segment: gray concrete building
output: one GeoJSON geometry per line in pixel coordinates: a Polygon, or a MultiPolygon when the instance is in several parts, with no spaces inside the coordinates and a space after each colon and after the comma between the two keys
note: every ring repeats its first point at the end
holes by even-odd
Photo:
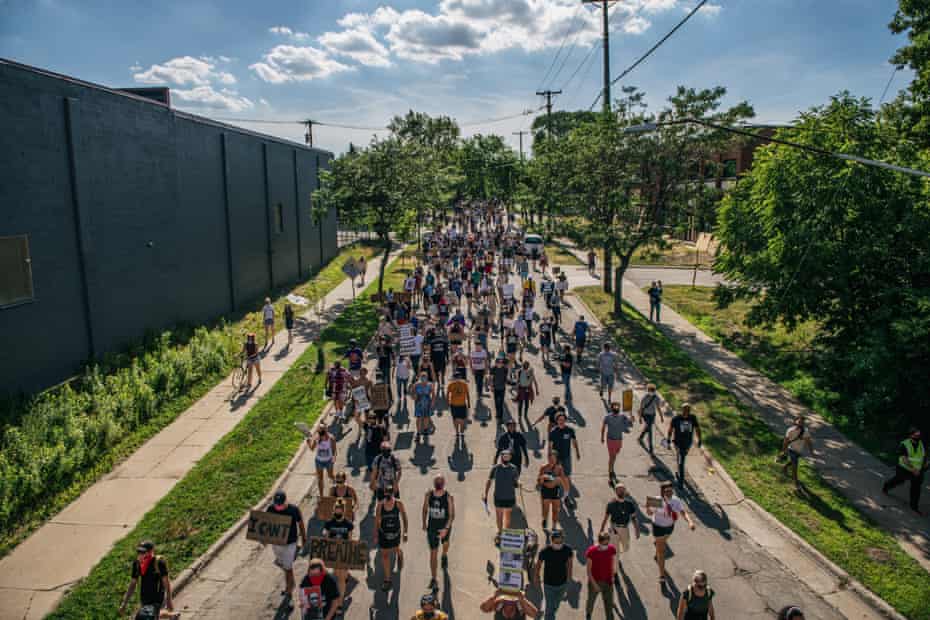
{"type": "Polygon", "coordinates": [[[318,171],[326,167],[333,154],[175,110],[165,103],[0,59],[0,344],[0,392],[34,392],[73,376],[85,360],[125,347],[148,332],[181,323],[196,324],[246,308],[275,289],[304,277],[337,253],[336,213],[316,221],[311,213],[311,192],[318,187],[318,171]]]}

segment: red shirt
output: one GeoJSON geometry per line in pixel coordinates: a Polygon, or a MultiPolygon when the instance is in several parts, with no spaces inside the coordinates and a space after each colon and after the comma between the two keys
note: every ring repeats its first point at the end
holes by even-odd
{"type": "Polygon", "coordinates": [[[611,582],[613,577],[613,567],[617,553],[616,548],[612,545],[608,545],[607,550],[601,550],[598,545],[592,545],[586,552],[585,556],[591,567],[591,575],[596,582],[604,583],[611,582]]]}

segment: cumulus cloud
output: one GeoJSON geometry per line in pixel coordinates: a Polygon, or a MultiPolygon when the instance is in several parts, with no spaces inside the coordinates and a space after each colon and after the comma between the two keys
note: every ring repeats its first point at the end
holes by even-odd
{"type": "Polygon", "coordinates": [[[388,49],[380,42],[369,29],[362,27],[356,27],[340,32],[328,32],[319,37],[318,41],[330,52],[348,57],[366,66],[386,67],[391,66],[388,49]]]}
{"type": "MultiPolygon", "coordinates": [[[[699,14],[703,15],[710,18],[715,17],[721,12],[723,7],[721,5],[710,3],[706,3],[708,4],[703,5],[699,11],[699,14]]],[[[691,8],[686,7],[685,10],[690,12],[691,8]]]]}
{"type": "Polygon", "coordinates": [[[636,14],[623,22],[623,31],[630,34],[641,34],[647,30],[651,26],[651,22],[647,19],[637,15],[636,14]]]}
{"type": "Polygon", "coordinates": [[[187,107],[204,108],[212,111],[243,112],[254,107],[252,101],[232,90],[227,89],[215,90],[212,86],[207,85],[186,89],[176,89],[172,91],[172,97],[191,105],[187,107]]]}
{"type": "Polygon", "coordinates": [[[309,39],[310,35],[305,32],[296,31],[286,26],[273,26],[268,29],[270,33],[291,38],[298,41],[304,41],[309,39]]]}
{"type": "Polygon", "coordinates": [[[325,51],[312,47],[302,47],[287,45],[278,45],[264,55],[262,62],[252,64],[249,68],[255,72],[261,80],[274,84],[279,84],[292,81],[307,81],[326,77],[334,73],[351,70],[352,68],[333,59],[325,51]]]}
{"type": "Polygon", "coordinates": [[[201,58],[194,58],[189,55],[172,59],[162,64],[152,64],[148,70],[135,72],[133,77],[136,82],[147,84],[162,84],[166,83],[183,86],[207,86],[214,80],[227,85],[236,84],[236,78],[230,73],[222,71],[217,71],[215,63],[201,58]]]}

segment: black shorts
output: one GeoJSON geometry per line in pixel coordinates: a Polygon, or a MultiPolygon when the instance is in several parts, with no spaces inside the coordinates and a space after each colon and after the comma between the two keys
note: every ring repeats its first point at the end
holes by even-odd
{"type": "Polygon", "coordinates": [[[668,536],[672,533],[674,529],[674,525],[666,527],[653,524],[653,536],[657,538],[660,537],[668,536]]]}
{"type": "Polygon", "coordinates": [[[447,363],[444,357],[441,358],[433,355],[432,362],[436,373],[440,376],[444,375],[447,363]]]}
{"type": "Polygon", "coordinates": [[[462,420],[467,419],[468,415],[468,410],[467,406],[461,406],[452,405],[450,408],[453,419],[462,420]]]}
{"type": "Polygon", "coordinates": [[[399,533],[396,538],[390,539],[386,539],[383,535],[379,533],[378,538],[378,547],[382,550],[386,550],[399,548],[401,537],[399,533]]]}
{"type": "Polygon", "coordinates": [[[430,549],[436,549],[443,543],[448,541],[451,536],[451,527],[447,532],[445,538],[440,538],[439,530],[443,528],[436,528],[430,527],[427,531],[427,536],[428,544],[430,549]]]}
{"type": "Polygon", "coordinates": [[[495,508],[505,509],[509,509],[514,507],[516,502],[515,498],[509,499],[505,499],[494,497],[494,504],[495,508]]]}
{"type": "Polygon", "coordinates": [[[540,485],[540,493],[541,499],[546,500],[559,500],[560,496],[561,486],[557,486],[549,488],[544,485],[540,485]]]}

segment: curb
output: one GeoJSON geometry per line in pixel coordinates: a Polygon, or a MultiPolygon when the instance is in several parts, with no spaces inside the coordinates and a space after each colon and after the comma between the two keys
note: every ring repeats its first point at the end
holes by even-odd
{"type": "MultiPolygon", "coordinates": [[[[742,502],[748,506],[771,527],[794,544],[806,555],[835,578],[838,584],[838,590],[849,590],[856,594],[862,602],[881,615],[892,620],[906,620],[908,619],[825,556],[810,544],[778,520],[753,500],[745,496],[742,491],[725,469],[707,450],[703,448],[702,453],[709,458],[716,472],[722,481],[737,498],[737,503],[742,502]]],[[[605,327],[577,293],[574,298],[585,311],[585,315],[594,318],[603,329],[605,327]]],[[[640,376],[647,376],[624,352],[624,358],[640,376]]],[[[790,570],[779,558],[769,553],[780,564],[790,570]]],[[[829,604],[825,597],[821,597],[829,604]]]]}
{"type": "MultiPolygon", "coordinates": [[[[216,557],[247,525],[249,516],[248,512],[232,526],[209,548],[188,567],[181,572],[172,584],[172,593],[174,597],[180,592],[205,568],[213,561],[216,557]]],[[[275,490],[283,486],[295,469],[297,464],[309,448],[306,441],[302,440],[299,448],[283,472],[271,487],[272,491],[260,499],[250,510],[260,510],[269,503],[275,490]]],[[[333,401],[329,400],[325,405],[311,431],[316,432],[327,419],[333,407],[333,401]]],[[[371,337],[367,345],[366,350],[370,347],[376,336],[371,337]]],[[[397,260],[397,256],[389,257],[389,263],[397,260]]]]}

